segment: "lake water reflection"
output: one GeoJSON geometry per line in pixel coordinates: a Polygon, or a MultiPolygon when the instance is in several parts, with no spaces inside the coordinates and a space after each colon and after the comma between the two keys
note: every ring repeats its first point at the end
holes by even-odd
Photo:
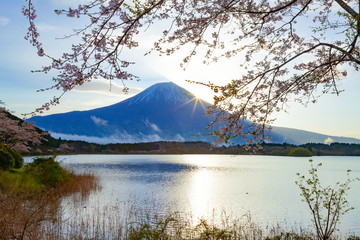
{"type": "MultiPolygon", "coordinates": [[[[195,219],[212,217],[214,211],[218,213],[223,211],[233,217],[240,217],[245,214],[250,213],[255,222],[263,226],[286,222],[288,226],[309,226],[311,217],[305,203],[301,202],[300,191],[294,182],[297,180],[296,173],[306,174],[310,166],[308,162],[309,158],[302,158],[263,156],[200,155],[73,155],[59,157],[63,165],[78,171],[91,171],[100,176],[103,187],[101,191],[92,195],[87,203],[88,207],[94,204],[104,205],[115,202],[122,203],[130,203],[157,213],[166,215],[168,210],[189,213],[195,219]]],[[[323,162],[319,175],[323,184],[332,184],[339,180],[345,180],[347,168],[352,170],[351,177],[360,177],[360,157],[313,157],[314,163],[323,162]]],[[[344,217],[341,226],[342,231],[353,232],[360,236],[360,183],[352,183],[348,198],[351,205],[356,208],[344,217]]]]}

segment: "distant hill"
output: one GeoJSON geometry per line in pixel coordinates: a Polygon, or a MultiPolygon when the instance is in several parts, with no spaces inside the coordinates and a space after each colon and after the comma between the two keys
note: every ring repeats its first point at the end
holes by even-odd
{"type": "Polygon", "coordinates": [[[340,143],[355,143],[359,144],[360,143],[360,139],[352,138],[345,137],[331,136],[326,135],[312,132],[296,129],[280,127],[273,127],[272,132],[273,134],[277,136],[277,141],[274,142],[279,143],[288,143],[297,145],[309,143],[327,143],[329,144],[333,142],[340,143]]]}
{"type": "MultiPolygon", "coordinates": [[[[214,139],[208,136],[202,136],[210,131],[205,129],[212,119],[204,116],[207,108],[210,104],[203,100],[196,98],[195,95],[171,82],[159,83],[152,86],[133,97],[118,103],[109,106],[86,111],[75,111],[66,113],[32,117],[28,121],[34,122],[37,127],[51,132],[53,137],[61,137],[62,139],[77,140],[106,144],[107,143],[129,143],[163,141],[199,141],[212,142],[214,139]]],[[[321,134],[288,128],[274,127],[270,135],[272,143],[304,144],[309,142],[316,143],[322,143],[329,138],[333,141],[347,143],[360,143],[360,139],[335,137],[321,134]]],[[[245,142],[239,139],[234,139],[236,143],[242,144],[245,142]]]]}

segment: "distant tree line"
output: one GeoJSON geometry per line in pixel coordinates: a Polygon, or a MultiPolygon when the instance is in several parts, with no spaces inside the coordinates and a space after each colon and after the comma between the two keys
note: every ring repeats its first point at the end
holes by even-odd
{"type": "Polygon", "coordinates": [[[61,154],[64,153],[85,154],[83,153],[92,154],[194,154],[209,153],[211,150],[211,144],[206,142],[169,142],[161,141],[157,142],[135,143],[118,143],[102,145],[100,144],[92,143],[81,141],[69,141],[60,139],[56,139],[49,137],[47,142],[41,145],[34,148],[32,154],[43,153],[47,154],[50,153],[57,153],[61,154]]]}
{"type": "Polygon", "coordinates": [[[33,149],[30,154],[37,154],[41,153],[46,154],[52,153],[59,154],[223,154],[246,155],[250,154],[263,155],[286,156],[322,156],[326,155],[345,156],[360,156],[360,144],[336,143],[327,144],[311,143],[300,145],[296,145],[284,143],[282,144],[267,143],[260,145],[256,152],[244,145],[214,146],[210,143],[198,141],[190,142],[168,142],[164,141],[140,143],[118,143],[102,145],[94,143],[90,143],[82,141],[70,141],[59,139],[54,139],[48,135],[47,141],[33,149]]]}
{"type": "MultiPolygon", "coordinates": [[[[328,155],[339,156],[360,156],[360,144],[338,143],[325,144],[319,143],[309,143],[301,145],[296,145],[284,143],[282,144],[267,143],[261,145],[261,147],[255,154],[269,155],[288,156],[296,156],[296,152],[301,156],[324,156],[328,155]]],[[[233,147],[229,147],[229,151],[230,153],[233,147]]],[[[244,146],[237,146],[238,148],[242,148],[244,146]]]]}

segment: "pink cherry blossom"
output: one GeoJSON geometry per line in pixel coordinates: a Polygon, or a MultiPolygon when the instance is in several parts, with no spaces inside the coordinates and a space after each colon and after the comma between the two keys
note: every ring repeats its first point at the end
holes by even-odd
{"type": "Polygon", "coordinates": [[[17,119],[12,115],[4,108],[0,106],[0,143],[6,145],[15,150],[21,152],[28,152],[31,148],[31,147],[42,143],[45,139],[44,137],[48,133],[41,132],[36,128],[35,128],[33,124],[17,119]]]}
{"type": "MultiPolygon", "coordinates": [[[[137,79],[133,72],[127,71],[133,63],[123,55],[123,49],[131,49],[139,46],[138,40],[145,29],[152,25],[163,27],[162,33],[149,51],[157,51],[161,54],[171,55],[186,45],[192,47],[188,55],[184,57],[180,65],[185,68],[198,53],[198,47],[208,48],[204,56],[204,63],[209,63],[224,58],[243,56],[243,61],[239,63],[241,70],[238,77],[230,82],[218,86],[212,83],[200,83],[214,90],[214,104],[207,113],[216,119],[210,127],[217,127],[213,134],[224,140],[237,136],[249,138],[249,143],[262,141],[272,122],[271,114],[286,109],[287,102],[298,101],[305,104],[316,101],[319,93],[332,93],[339,94],[338,83],[346,76],[348,69],[359,70],[360,58],[359,38],[360,32],[359,1],[351,0],[277,0],[273,1],[263,0],[256,1],[248,0],[146,0],[142,1],[102,0],[93,0],[89,3],[65,10],[59,10],[55,13],[71,17],[89,18],[88,24],[81,29],[75,31],[74,35],[81,36],[81,41],[75,43],[69,51],[65,51],[61,57],[49,56],[43,45],[39,40],[39,34],[35,23],[37,15],[32,0],[26,0],[27,5],[23,9],[23,13],[29,22],[28,34],[24,37],[36,48],[38,55],[49,58],[53,63],[42,68],[43,73],[54,73],[54,88],[68,92],[76,86],[97,78],[125,80],[137,79]],[[244,127],[244,123],[249,121],[254,124],[250,127],[244,127]]],[[[40,112],[59,102],[60,96],[36,110],[40,112]]],[[[199,83],[195,78],[189,82],[199,83]]]]}

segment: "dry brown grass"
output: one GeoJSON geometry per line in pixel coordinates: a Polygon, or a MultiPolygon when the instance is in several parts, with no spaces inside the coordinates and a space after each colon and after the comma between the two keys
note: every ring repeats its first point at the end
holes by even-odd
{"type": "Polygon", "coordinates": [[[43,221],[56,221],[55,217],[59,204],[59,199],[55,195],[50,192],[32,193],[16,193],[9,192],[5,193],[0,193],[0,207],[1,211],[0,220],[0,239],[40,239],[38,235],[38,231],[43,221]]]}
{"type": "Polygon", "coordinates": [[[56,192],[61,196],[67,196],[71,194],[77,194],[83,199],[87,198],[92,191],[96,191],[101,189],[101,184],[100,186],[99,178],[92,173],[75,174],[74,172],[70,172],[71,180],[67,181],[60,186],[58,187],[56,192]]]}
{"type": "Polygon", "coordinates": [[[63,197],[73,195],[82,199],[86,198],[91,192],[100,188],[99,181],[97,177],[93,174],[77,174],[71,173],[71,178],[60,186],[53,189],[45,188],[41,190],[22,192],[17,191],[17,189],[2,189],[0,192],[0,240],[17,239],[59,239],[53,234],[58,234],[57,231],[50,232],[45,228],[51,226],[54,231],[56,226],[60,230],[61,218],[61,201],[63,197]]]}

